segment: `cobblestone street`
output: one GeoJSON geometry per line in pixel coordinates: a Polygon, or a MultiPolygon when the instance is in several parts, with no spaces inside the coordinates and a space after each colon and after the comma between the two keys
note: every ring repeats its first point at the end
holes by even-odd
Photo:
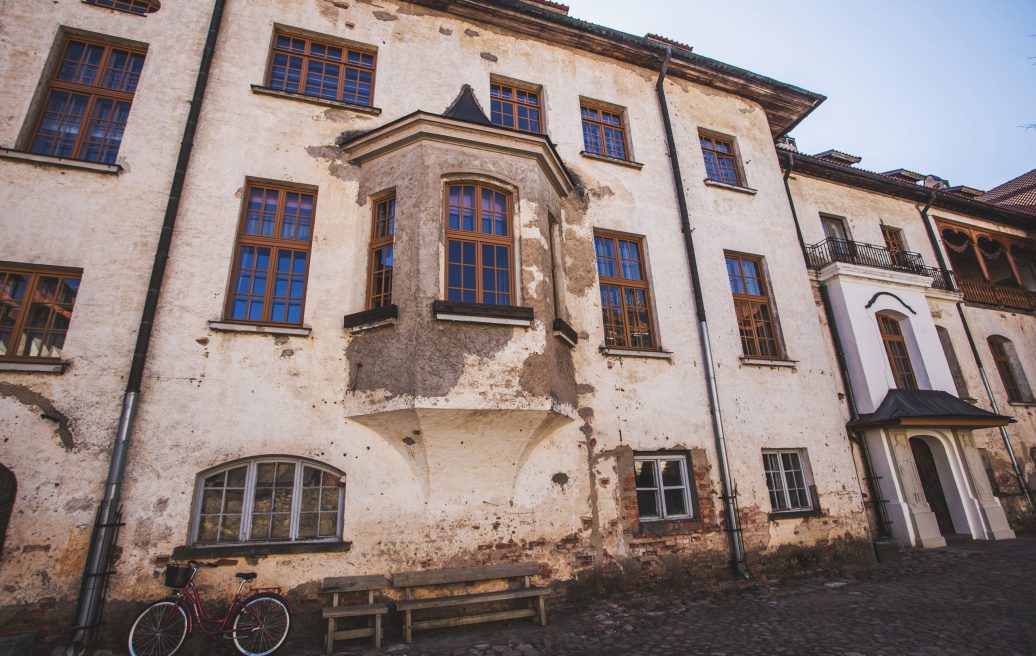
{"type": "MultiPolygon", "coordinates": [[[[389,631],[382,653],[411,656],[468,656],[671,655],[696,654],[716,656],[831,654],[841,656],[888,656],[908,654],[951,656],[982,654],[1005,656],[1036,654],[1036,535],[1029,534],[1012,541],[994,543],[968,542],[944,549],[906,553],[901,561],[834,577],[802,579],[789,582],[752,582],[728,589],[633,596],[623,600],[597,601],[578,609],[556,608],[546,628],[520,622],[415,634],[414,645],[404,646],[395,631],[389,631]]],[[[336,653],[359,656],[377,653],[356,643],[336,653]]]]}

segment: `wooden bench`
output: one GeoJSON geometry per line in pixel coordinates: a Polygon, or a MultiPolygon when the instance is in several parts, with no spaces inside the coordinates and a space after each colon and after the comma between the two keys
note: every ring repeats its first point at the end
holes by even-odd
{"type": "Polygon", "coordinates": [[[404,599],[397,602],[396,608],[404,613],[404,636],[406,644],[412,643],[412,630],[441,628],[524,617],[533,617],[542,625],[547,625],[544,597],[552,593],[549,589],[531,586],[530,577],[538,573],[539,565],[536,561],[513,564],[495,565],[428,571],[394,573],[392,577],[393,587],[404,589],[404,599]],[[516,599],[530,599],[530,607],[471,615],[464,615],[415,621],[411,615],[415,610],[436,609],[506,601],[516,599]],[[472,584],[487,581],[504,581],[508,588],[471,594],[450,594],[440,587],[452,584],[472,584]],[[433,588],[427,591],[427,596],[414,597],[415,588],[433,588]],[[509,587],[510,579],[522,579],[521,587],[516,589],[509,587]]]}
{"type": "Polygon", "coordinates": [[[328,621],[326,641],[326,653],[331,654],[335,640],[374,636],[374,648],[380,648],[382,635],[382,616],[388,612],[388,604],[374,602],[374,592],[390,587],[386,577],[379,575],[372,576],[361,576],[325,578],[321,590],[332,595],[331,606],[322,608],[322,617],[328,621]],[[339,618],[351,618],[354,617],[367,617],[367,627],[338,630],[337,624],[339,618]],[[343,598],[351,595],[359,600],[341,605],[343,598]]]}

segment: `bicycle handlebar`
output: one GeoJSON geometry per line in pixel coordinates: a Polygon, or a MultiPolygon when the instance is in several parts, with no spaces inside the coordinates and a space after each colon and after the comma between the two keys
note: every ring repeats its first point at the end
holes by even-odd
{"type": "Polygon", "coordinates": [[[218,567],[218,564],[208,562],[191,560],[187,562],[192,566],[198,568],[203,567],[214,568],[218,567]]]}

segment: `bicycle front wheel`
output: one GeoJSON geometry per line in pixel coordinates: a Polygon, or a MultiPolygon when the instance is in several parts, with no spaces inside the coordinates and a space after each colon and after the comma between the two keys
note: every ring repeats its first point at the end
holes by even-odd
{"type": "Polygon", "coordinates": [[[265,656],[274,652],[284,643],[290,630],[291,616],[286,602],[278,596],[270,594],[260,594],[247,601],[235,617],[233,624],[233,641],[238,651],[245,656],[265,656]]]}
{"type": "Polygon", "coordinates": [[[138,615],[129,632],[127,643],[129,654],[133,656],[172,656],[182,645],[188,632],[189,622],[186,609],[176,601],[167,600],[152,603],[138,615]]]}

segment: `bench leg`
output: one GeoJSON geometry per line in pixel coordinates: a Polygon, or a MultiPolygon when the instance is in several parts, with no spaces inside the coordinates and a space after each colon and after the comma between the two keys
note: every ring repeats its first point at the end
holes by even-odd
{"type": "Polygon", "coordinates": [[[374,633],[374,645],[375,649],[380,649],[381,645],[382,631],[382,617],[380,614],[376,614],[374,620],[375,624],[374,633]]]}
{"type": "Polygon", "coordinates": [[[333,651],[333,647],[334,635],[336,619],[331,617],[328,621],[328,626],[326,640],[326,654],[330,655],[333,651]]]}
{"type": "Polygon", "coordinates": [[[538,596],[538,608],[539,622],[541,626],[547,626],[547,618],[545,608],[545,601],[543,596],[538,596]]]}
{"type": "Polygon", "coordinates": [[[405,613],[404,626],[404,639],[406,644],[410,644],[412,641],[412,611],[406,609],[405,613]]]}

